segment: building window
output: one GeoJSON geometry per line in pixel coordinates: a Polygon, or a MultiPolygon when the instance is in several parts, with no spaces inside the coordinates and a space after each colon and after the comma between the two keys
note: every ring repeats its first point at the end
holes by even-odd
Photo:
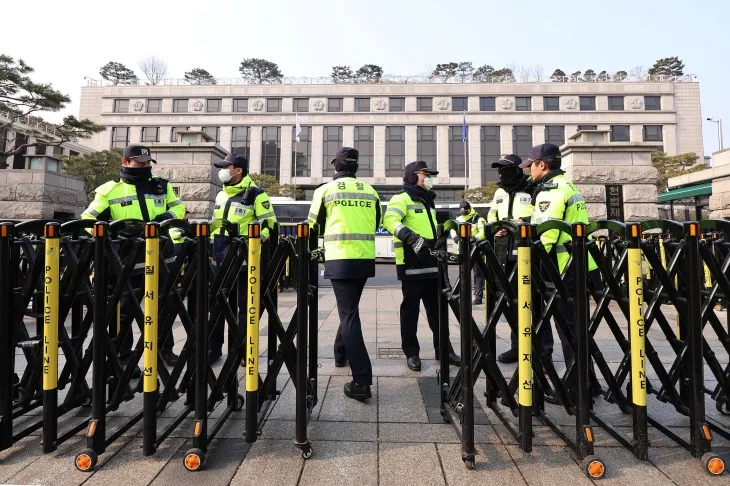
{"type": "Polygon", "coordinates": [[[261,172],[263,174],[271,175],[279,179],[280,171],[280,148],[281,138],[280,127],[276,126],[266,126],[262,128],[261,172]]]}
{"type": "Polygon", "coordinates": [[[80,153],[76,151],[70,150],[69,153],[69,157],[76,157],[80,155],[80,153]]]}
{"type": "Polygon", "coordinates": [[[296,141],[296,126],[292,128],[292,141],[293,145],[292,158],[292,173],[297,177],[310,177],[311,172],[311,126],[301,126],[301,131],[299,135],[299,142],[296,141]]]}
{"type": "Polygon", "coordinates": [[[250,155],[250,127],[246,126],[235,126],[232,130],[232,147],[231,152],[235,154],[242,155],[248,158],[250,155]]]}
{"type": "Polygon", "coordinates": [[[248,112],[248,101],[250,101],[246,98],[239,98],[237,99],[233,99],[233,112],[248,112]]]}
{"type": "Polygon", "coordinates": [[[331,177],[335,174],[334,165],[330,163],[334,159],[337,152],[342,145],[343,141],[343,126],[324,126],[323,131],[323,176],[327,177],[331,177]]]}
{"type": "Polygon", "coordinates": [[[47,146],[46,144],[39,141],[37,141],[38,145],[35,146],[35,155],[46,155],[47,153],[47,146]]]}
{"type": "Polygon", "coordinates": [[[161,113],[162,101],[161,99],[148,99],[147,102],[147,113],[161,113]]]}
{"type": "Polygon", "coordinates": [[[611,111],[624,111],[624,96],[608,96],[608,109],[611,111]]]}
{"type": "Polygon", "coordinates": [[[123,148],[127,146],[129,142],[129,127],[112,127],[111,148],[123,148]]]}
{"type": "Polygon", "coordinates": [[[597,125],[578,125],[578,131],[587,130],[597,130],[597,125]]]}
{"type": "Polygon", "coordinates": [[[308,112],[309,110],[309,99],[307,98],[295,98],[293,101],[293,111],[296,112],[308,112]]]}
{"type": "Polygon", "coordinates": [[[328,112],[342,112],[343,110],[343,99],[341,98],[328,98],[328,112]]]}
{"type": "Polygon", "coordinates": [[[173,102],[173,112],[176,113],[186,113],[188,110],[188,99],[174,99],[173,102]]]}
{"type": "Polygon", "coordinates": [[[565,127],[561,125],[546,125],[545,128],[545,142],[560,146],[565,143],[565,127]]]}
{"type": "Polygon", "coordinates": [[[426,162],[429,167],[436,166],[437,160],[437,128],[434,126],[419,126],[417,129],[417,159],[426,162]]]}
{"type": "Polygon", "coordinates": [[[114,102],[114,110],[113,108],[114,113],[128,113],[129,109],[129,99],[115,99],[114,102]]]}
{"type": "Polygon", "coordinates": [[[64,148],[58,145],[54,145],[56,146],[53,146],[53,155],[56,156],[63,156],[64,152],[64,148]]]}
{"type": "Polygon", "coordinates": [[[527,160],[530,150],[533,144],[532,139],[532,126],[513,126],[513,153],[525,160],[527,160]]]}
{"type": "Polygon", "coordinates": [[[452,97],[452,111],[461,112],[468,111],[468,97],[452,97]]]}
{"type": "Polygon", "coordinates": [[[433,98],[429,97],[417,97],[417,111],[422,112],[428,112],[432,111],[433,98]]]}
{"type": "Polygon", "coordinates": [[[663,141],[663,130],[661,125],[645,125],[643,128],[643,140],[647,142],[659,141],[663,141]]]}
{"type": "Polygon", "coordinates": [[[610,141],[621,142],[626,142],[630,141],[630,125],[612,125],[610,128],[611,132],[610,141]]]}
{"type": "Polygon", "coordinates": [[[482,126],[480,132],[481,172],[482,186],[490,182],[499,180],[498,171],[492,168],[491,164],[499,160],[501,153],[500,126],[482,126]]]}
{"type": "Polygon", "coordinates": [[[596,109],[595,96],[579,96],[580,108],[581,111],[595,111],[596,109]]]}
{"type": "Polygon", "coordinates": [[[401,112],[405,111],[405,98],[399,97],[397,98],[392,96],[389,100],[389,112],[401,112]]]}
{"type": "Polygon", "coordinates": [[[651,111],[661,110],[661,96],[645,96],[644,99],[645,110],[653,110],[651,111]]]}
{"type": "Polygon", "coordinates": [[[184,127],[175,126],[171,127],[171,134],[170,141],[172,142],[176,142],[177,140],[177,133],[175,132],[182,131],[187,131],[191,128],[189,127],[184,127]]]}
{"type": "Polygon", "coordinates": [[[216,113],[221,111],[221,107],[222,101],[221,99],[207,99],[206,102],[206,112],[212,113],[216,113]]]}
{"type": "Polygon", "coordinates": [[[141,132],[141,141],[144,143],[159,142],[159,127],[142,127],[141,132]]]}
{"type": "Polygon", "coordinates": [[[516,97],[515,100],[515,106],[516,111],[531,111],[531,97],[516,97]]]}
{"type": "Polygon", "coordinates": [[[496,111],[496,104],[495,97],[480,97],[480,111],[496,111]]]}
{"type": "Polygon", "coordinates": [[[560,111],[559,101],[561,99],[557,96],[544,96],[543,99],[543,107],[544,111],[560,111]]]}
{"type": "Polygon", "coordinates": [[[282,99],[280,98],[267,98],[266,101],[266,111],[269,112],[281,112],[282,110],[282,99]]]}
{"type": "Polygon", "coordinates": [[[402,175],[405,164],[405,127],[401,126],[386,127],[385,167],[386,177],[397,177],[402,175]]]}
{"type": "Polygon", "coordinates": [[[369,112],[370,110],[370,98],[355,98],[355,111],[358,112],[369,112]]]}
{"type": "Polygon", "coordinates": [[[372,177],[374,168],[374,126],[355,126],[354,143],[354,148],[359,151],[358,168],[358,173],[366,177],[372,177]]]}
{"type": "Polygon", "coordinates": [[[220,142],[220,127],[217,127],[210,126],[206,127],[202,127],[202,130],[215,141],[216,144],[220,142]]]}
{"type": "Polygon", "coordinates": [[[462,126],[449,126],[449,177],[465,177],[466,164],[465,163],[465,145],[462,138],[462,126]]]}

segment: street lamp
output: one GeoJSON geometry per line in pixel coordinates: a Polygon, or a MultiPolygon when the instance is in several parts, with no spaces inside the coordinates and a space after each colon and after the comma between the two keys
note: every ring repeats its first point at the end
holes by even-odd
{"type": "Polygon", "coordinates": [[[722,123],[722,119],[715,120],[714,118],[710,117],[706,120],[717,124],[718,128],[718,137],[719,151],[723,151],[723,140],[722,123]]]}

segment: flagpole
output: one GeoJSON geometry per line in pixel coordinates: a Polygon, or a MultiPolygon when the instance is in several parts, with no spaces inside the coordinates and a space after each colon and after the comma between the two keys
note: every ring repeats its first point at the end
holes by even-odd
{"type": "Polygon", "coordinates": [[[297,132],[297,128],[299,124],[298,121],[298,112],[295,112],[295,129],[294,150],[293,161],[294,159],[293,168],[292,181],[294,188],[294,198],[296,201],[296,183],[297,161],[297,150],[298,146],[297,146],[299,135],[297,132]]]}
{"type": "Polygon", "coordinates": [[[469,178],[469,168],[467,150],[467,132],[468,128],[466,126],[466,111],[464,111],[463,116],[464,116],[463,120],[464,126],[464,134],[463,139],[464,151],[465,173],[465,192],[464,199],[466,199],[466,191],[468,190],[469,178]]]}

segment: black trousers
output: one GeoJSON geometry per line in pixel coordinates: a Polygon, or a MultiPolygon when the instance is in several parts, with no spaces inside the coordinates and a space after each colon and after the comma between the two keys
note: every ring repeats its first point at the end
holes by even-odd
{"type": "Polygon", "coordinates": [[[365,386],[372,385],[372,365],[365,344],[362,331],[362,326],[359,314],[359,304],[367,278],[359,279],[331,279],[332,288],[335,294],[340,322],[334,345],[335,360],[340,361],[348,359],[353,379],[358,385],[365,386]]]}
{"type": "Polygon", "coordinates": [[[475,298],[476,301],[483,301],[484,293],[484,282],[485,278],[480,266],[476,264],[473,267],[474,280],[475,298]]]}
{"type": "MultiPolygon", "coordinates": [[[[133,312],[135,305],[129,293],[124,291],[120,299],[120,322],[124,322],[133,312]]],[[[124,363],[128,362],[130,358],[134,341],[133,339],[132,332],[128,332],[121,345],[119,351],[120,361],[124,363]]],[[[171,330],[162,346],[162,351],[163,355],[167,355],[173,352],[174,340],[172,330],[171,330]]],[[[144,289],[144,275],[131,275],[130,280],[131,286],[135,289],[144,289]]],[[[143,305],[144,292],[140,292],[139,304],[143,305]]],[[[144,332],[143,327],[140,326],[140,331],[144,332]]]]}
{"type": "MultiPolygon", "coordinates": [[[[438,308],[439,291],[438,286],[438,280],[434,279],[411,281],[402,281],[402,288],[403,300],[400,307],[400,319],[402,348],[407,358],[419,356],[420,348],[417,336],[417,331],[421,300],[423,301],[429,326],[433,334],[433,341],[435,352],[438,356],[440,339],[438,308]]],[[[448,346],[449,352],[454,352],[450,341],[448,346]]]]}

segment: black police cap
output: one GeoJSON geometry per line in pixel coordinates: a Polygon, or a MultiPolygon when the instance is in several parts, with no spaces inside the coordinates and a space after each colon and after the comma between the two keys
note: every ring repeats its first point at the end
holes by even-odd
{"type": "Polygon", "coordinates": [[[237,154],[229,154],[222,160],[218,162],[214,162],[214,166],[218,168],[224,168],[230,165],[241,168],[247,171],[248,169],[248,159],[244,156],[237,154]]]}
{"type": "Polygon", "coordinates": [[[145,162],[150,161],[156,163],[156,160],[151,157],[151,153],[150,149],[146,146],[139,144],[132,144],[125,147],[123,151],[123,156],[125,159],[132,160],[139,162],[145,162]]]}

